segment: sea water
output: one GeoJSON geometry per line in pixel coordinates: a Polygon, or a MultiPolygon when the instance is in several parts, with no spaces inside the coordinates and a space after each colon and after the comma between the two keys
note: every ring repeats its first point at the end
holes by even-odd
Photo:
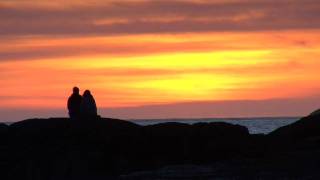
{"type": "Polygon", "coordinates": [[[202,122],[224,122],[232,124],[241,125],[247,127],[251,135],[252,134],[267,134],[283,126],[285,126],[293,123],[300,119],[299,117],[270,117],[266,118],[217,118],[195,119],[152,119],[136,120],[132,120],[130,121],[143,126],[169,122],[175,122],[191,124],[202,122]]]}

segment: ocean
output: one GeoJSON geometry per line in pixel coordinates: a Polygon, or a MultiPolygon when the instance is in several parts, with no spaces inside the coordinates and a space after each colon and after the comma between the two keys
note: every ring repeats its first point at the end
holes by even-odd
{"type": "Polygon", "coordinates": [[[240,125],[247,127],[251,135],[252,134],[267,134],[283,126],[285,126],[295,122],[301,118],[299,117],[265,117],[263,118],[216,118],[194,119],[154,119],[134,120],[130,120],[130,121],[143,126],[147,125],[151,125],[160,123],[171,122],[176,122],[183,123],[192,124],[200,122],[223,122],[240,125]]]}

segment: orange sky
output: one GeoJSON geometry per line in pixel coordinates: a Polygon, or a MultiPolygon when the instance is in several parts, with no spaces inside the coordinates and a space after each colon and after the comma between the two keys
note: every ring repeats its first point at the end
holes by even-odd
{"type": "MultiPolygon", "coordinates": [[[[320,52],[320,24],[308,17],[319,15],[320,6],[314,1],[302,4],[298,1],[288,1],[279,4],[275,1],[199,1],[136,1],[110,1],[74,1],[61,5],[60,1],[31,1],[21,4],[16,1],[2,1],[0,10],[4,15],[0,25],[1,42],[0,47],[0,109],[4,110],[23,109],[33,111],[37,109],[63,109],[74,85],[80,86],[81,90],[90,89],[93,93],[100,108],[117,108],[192,102],[201,102],[282,99],[304,99],[312,97],[319,97],[320,79],[318,72],[320,52]],[[145,12],[136,12],[128,7],[132,7],[145,12]],[[275,8],[283,5],[282,12],[275,8]],[[225,10],[220,12],[219,7],[225,10]],[[153,11],[145,9],[150,7],[153,11]]],[[[128,117],[123,114],[115,114],[116,117],[128,117]]],[[[157,117],[156,113],[151,117],[157,117]]],[[[163,113],[160,117],[166,117],[163,113]]]]}

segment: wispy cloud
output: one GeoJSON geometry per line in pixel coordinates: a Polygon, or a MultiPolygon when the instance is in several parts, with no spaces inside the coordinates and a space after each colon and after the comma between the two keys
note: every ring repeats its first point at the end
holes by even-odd
{"type": "Polygon", "coordinates": [[[110,57],[143,56],[159,54],[194,52],[209,52],[245,50],[261,50],[302,49],[313,49],[319,47],[318,39],[320,38],[319,31],[307,31],[301,32],[297,31],[275,32],[265,32],[217,33],[196,33],[169,35],[136,35],[124,36],[102,37],[97,36],[93,37],[77,37],[73,38],[55,37],[28,37],[9,39],[4,39],[0,45],[0,61],[25,60],[32,60],[60,58],[71,57],[90,56],[92,57],[102,55],[110,57]]]}
{"type": "Polygon", "coordinates": [[[286,0],[282,1],[270,0],[262,0],[256,1],[252,0],[238,1],[177,1],[179,0],[167,1],[142,0],[140,1],[93,1],[93,3],[82,1],[79,3],[69,3],[61,5],[53,3],[40,3],[34,0],[34,4],[30,3],[22,3],[14,1],[12,3],[4,2],[0,3],[0,34],[5,36],[20,35],[97,35],[123,34],[164,33],[198,32],[209,31],[246,31],[269,30],[308,29],[318,29],[320,26],[318,19],[320,15],[320,6],[318,0],[309,0],[305,1],[295,0],[286,0]]]}

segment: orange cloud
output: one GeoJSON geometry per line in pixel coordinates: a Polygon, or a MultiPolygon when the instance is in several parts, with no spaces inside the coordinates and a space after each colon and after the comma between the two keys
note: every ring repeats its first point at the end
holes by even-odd
{"type": "Polygon", "coordinates": [[[28,106],[64,108],[66,99],[69,95],[71,87],[75,85],[92,90],[100,107],[116,107],[196,101],[219,100],[263,99],[278,98],[305,97],[317,93],[319,77],[317,69],[320,45],[319,31],[285,31],[287,32],[223,33],[160,35],[135,35],[107,37],[97,37],[53,38],[45,37],[25,38],[10,40],[1,45],[1,53],[11,54],[11,56],[2,56],[0,63],[0,82],[2,86],[0,107],[24,107],[28,106]],[[10,59],[14,56],[18,57],[15,62],[10,59]]]}
{"type": "Polygon", "coordinates": [[[0,28],[2,36],[10,37],[21,36],[48,36],[52,35],[65,37],[75,36],[129,34],[140,34],[151,33],[155,34],[166,33],[222,32],[229,31],[233,32],[254,31],[277,30],[292,30],[319,29],[319,6],[317,0],[311,0],[307,2],[296,0],[285,0],[281,1],[273,0],[248,0],[244,1],[236,0],[217,0],[213,1],[199,0],[172,0],[168,1],[140,0],[130,0],[120,1],[112,0],[106,1],[96,0],[88,2],[87,0],[65,2],[60,0],[56,1],[27,1],[23,2],[15,0],[10,1],[6,0],[0,2],[0,28]]]}

